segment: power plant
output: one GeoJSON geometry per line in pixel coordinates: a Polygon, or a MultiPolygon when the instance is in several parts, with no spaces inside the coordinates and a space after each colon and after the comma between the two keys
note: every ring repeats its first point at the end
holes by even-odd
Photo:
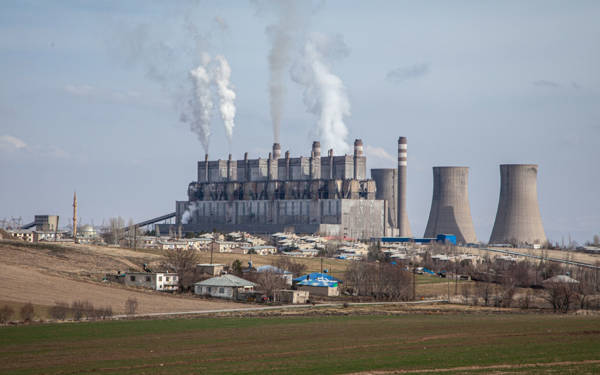
{"type": "MultiPolygon", "coordinates": [[[[227,160],[210,161],[207,154],[204,160],[198,162],[198,179],[188,185],[188,200],[176,202],[176,225],[181,227],[183,232],[222,231],[240,230],[255,233],[272,233],[280,231],[292,231],[302,233],[318,233],[323,235],[356,238],[364,238],[398,235],[400,223],[410,234],[406,212],[406,138],[401,137],[399,141],[399,161],[398,170],[372,170],[372,179],[367,178],[366,158],[363,151],[363,144],[360,139],[354,140],[354,154],[335,156],[331,148],[326,156],[321,156],[320,142],[313,142],[310,157],[291,157],[289,151],[281,158],[281,146],[276,142],[267,158],[249,159],[246,152],[242,160],[234,160],[230,154],[227,160]]],[[[162,224],[157,226],[162,233],[169,231],[169,224],[162,224]]]]}
{"type": "Polygon", "coordinates": [[[545,244],[547,241],[542,222],[537,197],[537,178],[538,166],[534,164],[506,164],[500,165],[501,185],[497,214],[489,242],[491,244],[507,243],[518,244],[545,244]]]}
{"type": "Polygon", "coordinates": [[[424,236],[425,237],[434,237],[438,234],[446,233],[456,235],[457,242],[465,244],[477,242],[472,220],[468,195],[468,167],[433,167],[433,194],[430,213],[424,236]]]}
{"type": "MultiPolygon", "coordinates": [[[[407,137],[398,137],[398,168],[371,169],[371,178],[367,177],[366,159],[361,139],[355,139],[353,155],[334,155],[333,149],[328,150],[327,156],[322,156],[320,142],[313,142],[309,157],[291,157],[287,150],[282,158],[280,143],[275,143],[267,158],[249,159],[247,152],[241,160],[233,160],[231,153],[227,160],[209,160],[208,154],[197,165],[197,180],[190,183],[187,190],[188,200],[176,201],[175,222],[181,232],[242,231],[253,233],[273,233],[278,232],[315,233],[328,236],[362,239],[385,236],[412,237],[406,208],[407,196],[407,137]]],[[[501,165],[501,189],[497,215],[489,243],[541,244],[546,242],[538,205],[536,183],[537,165],[501,165]]],[[[469,167],[433,167],[433,193],[430,213],[424,235],[427,239],[442,234],[454,234],[459,244],[477,243],[471,214],[468,191],[469,167]]],[[[172,224],[158,224],[158,231],[168,233],[172,224]]]]}

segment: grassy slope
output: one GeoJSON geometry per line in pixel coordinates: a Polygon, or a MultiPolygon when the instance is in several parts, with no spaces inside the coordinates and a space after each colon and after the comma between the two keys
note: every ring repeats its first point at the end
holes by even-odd
{"type": "MultiPolygon", "coordinates": [[[[284,318],[212,318],[180,320],[126,321],[30,326],[0,328],[0,373],[23,374],[87,373],[120,374],[251,373],[308,373],[330,374],[379,369],[425,369],[448,368],[459,366],[536,363],[591,360],[600,360],[600,318],[546,315],[475,315],[453,314],[447,315],[290,317],[284,318]]],[[[599,364],[562,365],[561,372],[600,371],[599,364]]],[[[514,371],[533,373],[544,371],[537,368],[527,368],[514,371]]],[[[487,372],[480,369],[474,372],[487,372]]]]}

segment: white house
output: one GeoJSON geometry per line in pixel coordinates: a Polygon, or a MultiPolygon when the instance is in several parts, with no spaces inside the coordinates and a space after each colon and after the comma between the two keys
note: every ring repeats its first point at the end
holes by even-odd
{"type": "Polygon", "coordinates": [[[176,291],[178,287],[178,275],[175,273],[170,273],[166,272],[162,273],[150,272],[132,272],[125,275],[125,285],[130,286],[134,286],[148,288],[161,291],[176,291]]]}
{"type": "Polygon", "coordinates": [[[253,291],[256,284],[238,277],[230,274],[227,274],[222,276],[211,278],[194,284],[194,293],[198,295],[209,296],[221,298],[232,299],[236,298],[238,293],[253,291]]]}

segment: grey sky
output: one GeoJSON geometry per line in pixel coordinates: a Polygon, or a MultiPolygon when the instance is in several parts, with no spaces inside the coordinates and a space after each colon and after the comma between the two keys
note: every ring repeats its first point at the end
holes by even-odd
{"type": "MultiPolygon", "coordinates": [[[[317,2],[308,13],[305,31],[339,36],[349,48],[349,56],[332,62],[331,71],[343,80],[351,107],[346,123],[349,131],[348,142],[363,138],[371,167],[394,167],[397,136],[409,137],[408,213],[414,233],[422,236],[429,212],[432,189],[432,165],[469,165],[471,206],[478,239],[488,241],[499,195],[499,163],[539,163],[538,190],[542,217],[548,237],[555,242],[570,235],[582,243],[600,231],[600,167],[600,3],[596,1],[420,2],[378,1],[340,1],[317,2]]],[[[2,1],[0,9],[0,217],[21,216],[27,221],[37,213],[58,213],[63,223],[69,217],[73,189],[77,190],[82,221],[98,224],[112,215],[142,219],[173,211],[174,201],[186,198],[187,184],[196,177],[195,162],[204,156],[202,146],[187,124],[179,121],[187,72],[199,64],[198,51],[224,55],[231,64],[237,111],[231,151],[237,159],[247,150],[251,156],[265,156],[273,141],[268,92],[269,37],[264,29],[276,21],[268,3],[205,1],[196,2],[100,1],[92,2],[2,1]]],[[[282,150],[308,155],[317,119],[305,110],[302,97],[303,89],[287,76],[281,134],[282,150]]],[[[220,117],[215,113],[210,144],[211,158],[226,158],[230,150],[220,117]]],[[[292,48],[295,59],[301,43],[292,48]]]]}

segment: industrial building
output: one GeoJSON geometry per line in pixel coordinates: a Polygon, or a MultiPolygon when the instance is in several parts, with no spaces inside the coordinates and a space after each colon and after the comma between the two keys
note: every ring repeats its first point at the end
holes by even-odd
{"type": "MultiPolygon", "coordinates": [[[[290,157],[289,150],[282,158],[280,145],[275,143],[267,158],[249,159],[246,152],[242,160],[233,160],[230,154],[228,160],[209,161],[206,154],[204,161],[198,161],[198,179],[188,185],[188,200],[176,202],[176,224],[183,232],[222,231],[244,231],[252,233],[272,233],[279,232],[316,233],[329,236],[360,238],[397,234],[399,223],[404,232],[410,233],[405,207],[406,197],[406,138],[400,137],[399,142],[399,170],[394,172],[374,172],[375,180],[367,178],[366,158],[363,153],[363,142],[359,139],[355,140],[353,155],[335,156],[331,149],[326,156],[321,156],[320,143],[315,141],[309,157],[290,157]],[[389,180],[398,181],[398,187],[389,187],[389,180]]],[[[161,224],[157,226],[161,233],[169,232],[170,224],[161,224]]]]}

